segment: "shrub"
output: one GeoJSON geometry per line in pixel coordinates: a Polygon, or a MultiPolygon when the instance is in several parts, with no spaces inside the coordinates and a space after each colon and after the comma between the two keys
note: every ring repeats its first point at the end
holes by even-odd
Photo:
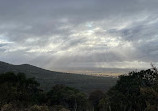
{"type": "Polygon", "coordinates": [[[35,105],[31,107],[30,110],[31,111],[49,111],[48,107],[46,106],[41,106],[35,105]]]}
{"type": "Polygon", "coordinates": [[[6,104],[2,106],[1,111],[15,111],[13,109],[13,105],[11,104],[6,104]]]}

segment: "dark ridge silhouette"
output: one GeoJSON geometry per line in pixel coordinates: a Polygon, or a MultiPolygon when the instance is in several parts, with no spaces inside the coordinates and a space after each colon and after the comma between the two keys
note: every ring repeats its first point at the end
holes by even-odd
{"type": "Polygon", "coordinates": [[[117,79],[116,78],[108,77],[100,77],[87,75],[77,74],[66,73],[53,71],[46,70],[38,67],[27,64],[17,65],[15,65],[3,62],[0,61],[0,74],[3,73],[8,72],[12,72],[16,73],[20,72],[25,73],[27,77],[35,77],[37,81],[41,84],[41,88],[45,90],[49,90],[56,84],[62,84],[79,89],[80,90],[88,93],[94,90],[99,89],[105,91],[106,91],[114,85],[115,85],[117,79]]]}

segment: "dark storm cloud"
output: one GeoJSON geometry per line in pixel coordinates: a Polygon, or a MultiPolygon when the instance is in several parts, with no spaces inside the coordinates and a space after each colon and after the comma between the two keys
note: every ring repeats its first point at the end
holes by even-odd
{"type": "Polygon", "coordinates": [[[127,63],[131,62],[132,65],[135,66],[134,64],[141,62],[148,64],[151,62],[158,62],[158,34],[157,30],[158,26],[158,16],[157,12],[158,8],[158,0],[86,0],[18,0],[0,0],[0,51],[1,52],[0,60],[9,61],[15,63],[20,63],[24,62],[38,65],[42,62],[41,67],[72,66],[72,65],[77,67],[79,65],[93,67],[98,64],[102,62],[109,64],[109,68],[113,64],[120,62],[122,66],[120,67],[127,67],[127,63]]]}

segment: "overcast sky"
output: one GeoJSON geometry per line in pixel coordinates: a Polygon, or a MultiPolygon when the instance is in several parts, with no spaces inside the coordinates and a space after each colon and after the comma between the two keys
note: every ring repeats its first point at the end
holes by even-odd
{"type": "Polygon", "coordinates": [[[0,61],[16,64],[20,64],[27,63],[54,70],[60,68],[88,67],[91,68],[95,67],[102,68],[149,68],[151,62],[158,65],[158,0],[0,0],[0,61]]]}

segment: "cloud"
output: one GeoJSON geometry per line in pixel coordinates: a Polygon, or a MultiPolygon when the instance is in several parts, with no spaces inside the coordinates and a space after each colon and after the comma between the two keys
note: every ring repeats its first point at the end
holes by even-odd
{"type": "Polygon", "coordinates": [[[150,62],[158,63],[158,34],[157,30],[158,26],[158,13],[157,15],[158,6],[157,8],[158,0],[133,0],[129,1],[125,0],[64,0],[27,0],[16,0],[12,1],[0,0],[0,51],[1,55],[0,60],[17,64],[24,63],[28,63],[51,69],[66,67],[111,67],[126,68],[149,67],[150,62]]]}

